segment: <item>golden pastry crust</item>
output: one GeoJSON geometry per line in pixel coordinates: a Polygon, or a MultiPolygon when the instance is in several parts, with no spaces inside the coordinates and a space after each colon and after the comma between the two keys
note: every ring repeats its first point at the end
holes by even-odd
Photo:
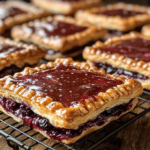
{"type": "MultiPolygon", "coordinates": [[[[143,88],[149,90],[150,90],[150,79],[142,80],[137,79],[142,85],[143,88]]],[[[87,60],[87,63],[92,67],[93,66],[93,62],[89,60],[87,60]]],[[[118,68],[119,68],[119,67],[118,66],[118,68]]]]}
{"type": "Polygon", "coordinates": [[[104,7],[95,8],[83,11],[78,11],[75,16],[78,20],[87,21],[97,25],[99,25],[105,28],[115,30],[125,31],[129,31],[139,26],[141,26],[149,22],[150,22],[150,17],[149,8],[147,7],[142,6],[138,5],[127,4],[123,3],[116,3],[118,4],[108,5],[104,7]],[[118,16],[110,16],[99,14],[95,14],[101,11],[110,10],[114,10],[116,9],[130,10],[133,11],[141,12],[144,14],[139,14],[134,16],[128,17],[122,18],[124,17],[118,16]]]}
{"type": "Polygon", "coordinates": [[[135,32],[131,32],[128,34],[124,35],[120,37],[114,37],[109,39],[104,43],[103,43],[99,41],[95,43],[92,47],[86,47],[83,52],[83,57],[88,60],[95,62],[100,62],[109,64],[113,66],[113,67],[122,68],[130,71],[134,71],[144,75],[148,77],[150,77],[150,62],[141,61],[137,61],[133,59],[126,57],[117,53],[113,54],[110,54],[106,52],[101,52],[100,50],[96,50],[96,48],[99,48],[111,45],[113,43],[118,43],[124,40],[137,38],[139,37],[148,40],[150,40],[150,38],[140,34],[141,33],[135,32]]]}
{"type": "MultiPolygon", "coordinates": [[[[134,109],[134,108],[137,104],[138,103],[138,99],[136,97],[133,101],[133,104],[130,110],[126,111],[124,114],[124,112],[118,117],[110,117],[106,123],[100,126],[95,126],[88,129],[82,132],[81,135],[77,136],[73,138],[71,138],[67,140],[63,139],[64,140],[60,141],[66,144],[69,144],[74,143],[78,140],[87,135],[93,132],[102,128],[111,122],[118,119],[119,117],[134,109]]],[[[22,123],[23,123],[22,119],[19,118],[14,115],[9,113],[9,115],[0,105],[0,110],[11,117],[16,121],[22,123]]],[[[44,134],[46,133],[42,131],[37,129],[33,129],[36,131],[40,132],[41,134],[49,139],[52,139],[46,134],[44,134]]]]}
{"type": "Polygon", "coordinates": [[[49,12],[43,9],[39,8],[37,8],[31,5],[24,2],[18,1],[17,1],[13,0],[15,1],[0,2],[0,7],[4,8],[8,8],[13,7],[18,8],[26,12],[26,13],[16,15],[11,17],[12,16],[5,18],[7,19],[1,20],[0,21],[0,33],[2,33],[8,29],[10,29],[14,26],[20,24],[36,19],[43,17],[49,16],[50,14],[49,12]]]}
{"type": "Polygon", "coordinates": [[[148,25],[144,25],[142,28],[142,29],[141,33],[146,36],[150,36],[150,24],[146,24],[148,25]]]}
{"type": "Polygon", "coordinates": [[[101,2],[101,0],[85,0],[74,2],[65,2],[61,1],[49,0],[32,0],[31,2],[35,5],[41,7],[42,7],[48,10],[53,13],[58,14],[69,15],[74,14],[77,10],[90,8],[93,7],[99,6],[101,2]]]}
{"type": "Polygon", "coordinates": [[[51,124],[57,127],[68,129],[78,129],[79,125],[83,124],[89,120],[94,118],[99,114],[105,110],[107,110],[117,105],[124,103],[128,103],[131,99],[135,98],[141,94],[142,94],[143,90],[141,85],[138,81],[130,79],[127,79],[123,77],[117,77],[113,75],[106,74],[104,70],[99,70],[95,67],[90,67],[87,63],[83,63],[75,62],[71,59],[58,59],[54,62],[49,62],[48,64],[44,64],[39,67],[33,68],[26,68],[23,72],[14,74],[14,77],[18,77],[24,75],[26,75],[52,68],[61,64],[68,66],[72,66],[91,72],[96,72],[102,75],[107,76],[108,76],[113,79],[117,79],[123,81],[123,84],[117,86],[112,89],[108,89],[105,93],[101,92],[96,96],[98,100],[99,101],[94,101],[90,99],[86,99],[85,104],[79,103],[74,106],[67,108],[63,106],[60,102],[53,101],[53,99],[49,97],[44,98],[46,97],[45,96],[35,91],[27,89],[26,87],[17,85],[11,81],[12,76],[8,76],[2,79],[0,79],[0,95],[18,102],[19,103],[24,102],[28,104],[30,106],[32,106],[32,110],[37,114],[42,116],[43,117],[48,119],[51,124]]]}
{"type": "Polygon", "coordinates": [[[49,17],[39,20],[21,25],[13,28],[11,33],[12,37],[18,40],[23,40],[29,42],[35,43],[35,44],[45,48],[48,49],[52,49],[58,51],[64,52],[76,46],[80,46],[84,45],[90,41],[99,39],[103,37],[107,31],[107,30],[100,27],[98,28],[88,23],[84,23],[76,20],[70,17],[59,16],[55,16],[53,17],[49,17]],[[88,27],[87,29],[81,32],[78,32],[74,34],[67,36],[66,36],[55,38],[55,36],[47,37],[43,37],[33,32],[29,33],[24,30],[27,27],[29,27],[33,25],[37,22],[48,21],[59,21],[68,23],[80,26],[88,27]]]}
{"type": "Polygon", "coordinates": [[[15,66],[21,67],[25,65],[26,63],[30,65],[37,64],[39,60],[45,56],[46,52],[45,50],[34,45],[30,45],[22,43],[23,42],[18,42],[8,39],[1,37],[0,38],[0,44],[4,45],[20,47],[23,49],[19,51],[15,51],[6,55],[4,56],[6,57],[0,57],[0,70],[5,69],[3,68],[8,67],[12,65],[17,65],[15,66]]]}

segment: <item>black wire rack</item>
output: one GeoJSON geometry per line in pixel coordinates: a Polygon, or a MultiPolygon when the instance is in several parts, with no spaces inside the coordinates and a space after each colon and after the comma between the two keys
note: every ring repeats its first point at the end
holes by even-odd
{"type": "Polygon", "coordinates": [[[150,91],[148,91],[144,90],[143,94],[139,97],[139,101],[137,105],[134,110],[124,115],[117,120],[112,122],[106,126],[99,130],[80,140],[74,144],[70,145],[66,145],[62,143],[56,142],[53,141],[46,138],[39,133],[17,122],[16,122],[10,117],[2,113],[0,113],[0,134],[6,138],[7,140],[8,145],[15,150],[19,150],[19,147],[24,149],[27,150],[33,150],[37,148],[38,146],[38,149],[47,150],[60,150],[58,149],[65,150],[92,150],[99,146],[100,144],[110,137],[126,127],[147,113],[150,112],[150,91]]]}

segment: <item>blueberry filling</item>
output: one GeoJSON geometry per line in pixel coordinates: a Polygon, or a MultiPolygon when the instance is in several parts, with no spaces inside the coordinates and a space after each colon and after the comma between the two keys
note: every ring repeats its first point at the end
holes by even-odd
{"type": "Polygon", "coordinates": [[[41,116],[38,115],[33,112],[30,107],[22,103],[21,104],[16,102],[11,99],[0,96],[0,104],[5,111],[14,115],[18,118],[20,118],[22,119],[24,124],[29,127],[31,128],[40,130],[44,132],[52,139],[54,140],[61,141],[65,139],[67,140],[75,137],[81,135],[82,132],[92,127],[97,126],[101,126],[105,124],[108,120],[110,117],[114,117],[114,118],[119,116],[124,112],[128,111],[132,106],[133,99],[132,99],[127,103],[121,104],[112,108],[101,113],[94,119],[90,120],[87,122],[79,126],[78,130],[59,128],[54,126],[49,123],[49,121],[41,116]]]}
{"type": "Polygon", "coordinates": [[[125,76],[125,77],[134,79],[145,80],[149,79],[149,77],[143,75],[137,72],[134,72],[130,71],[120,68],[116,68],[108,64],[98,63],[96,63],[92,62],[92,65],[95,66],[100,70],[104,70],[109,74],[114,74],[118,76],[125,76]]]}
{"type": "Polygon", "coordinates": [[[20,68],[15,65],[12,65],[8,67],[6,67],[0,71],[0,78],[1,78],[7,75],[13,75],[17,72],[23,71],[22,70],[26,67],[35,67],[35,65],[33,65],[25,64],[24,66],[20,68]]]}

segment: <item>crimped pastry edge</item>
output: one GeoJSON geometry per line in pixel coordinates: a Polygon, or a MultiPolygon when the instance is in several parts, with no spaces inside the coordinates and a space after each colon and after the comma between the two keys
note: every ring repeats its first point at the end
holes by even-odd
{"type": "Polygon", "coordinates": [[[1,34],[8,29],[9,29],[16,25],[27,22],[28,21],[29,21],[43,17],[49,16],[50,14],[49,12],[43,9],[35,7],[29,4],[22,1],[19,1],[16,0],[12,1],[0,2],[0,7],[8,6],[12,7],[13,6],[20,8],[25,11],[27,11],[27,13],[23,14],[19,14],[12,17],[9,17],[3,20],[0,20],[1,24],[0,22],[0,32],[1,34]]]}
{"type": "Polygon", "coordinates": [[[24,25],[17,26],[12,29],[11,34],[14,39],[21,40],[34,43],[37,45],[38,45],[47,49],[52,49],[58,51],[64,52],[76,46],[80,46],[84,45],[89,42],[93,40],[95,40],[105,37],[103,36],[107,33],[107,29],[105,29],[101,27],[97,27],[89,23],[85,22],[77,21],[74,19],[70,17],[61,16],[59,15],[55,15],[57,16],[38,19],[36,20],[28,23],[22,24],[24,25]],[[47,20],[49,21],[53,20],[65,22],[70,23],[76,25],[89,27],[85,30],[81,32],[79,32],[68,36],[58,37],[60,38],[50,37],[44,37],[44,38],[39,35],[34,33],[28,34],[28,33],[24,31],[24,28],[34,24],[35,23],[41,21],[48,21],[47,20]]]}
{"type": "Polygon", "coordinates": [[[0,79],[0,95],[1,95],[7,98],[10,98],[20,103],[25,101],[28,105],[32,106],[33,111],[43,117],[48,119],[52,125],[63,128],[72,129],[77,129],[79,125],[80,125],[95,117],[100,113],[116,105],[127,102],[133,98],[135,98],[141,94],[142,94],[143,90],[141,85],[138,81],[130,79],[127,79],[123,77],[117,77],[113,75],[106,74],[104,70],[99,70],[95,67],[90,67],[87,63],[83,63],[75,62],[71,59],[58,59],[54,62],[49,62],[48,64],[44,64],[39,67],[33,68],[26,68],[23,72],[17,73],[13,76],[16,77],[24,75],[31,74],[35,72],[39,72],[40,70],[44,70],[46,69],[55,67],[56,65],[63,64],[69,66],[73,66],[87,71],[100,73],[101,74],[105,76],[106,75],[113,79],[117,79],[123,81],[124,84],[118,86],[108,90],[104,93],[100,92],[97,96],[98,101],[94,101],[90,99],[86,99],[85,104],[86,105],[84,105],[80,103],[74,106],[75,107],[65,108],[61,103],[53,101],[50,97],[46,97],[46,98],[41,94],[39,94],[32,90],[30,91],[26,88],[22,86],[18,86],[7,79],[13,77],[11,76],[7,76],[4,78],[0,79]]]}
{"type": "Polygon", "coordinates": [[[55,1],[56,0],[52,1],[42,0],[43,1],[39,0],[33,0],[31,1],[34,5],[45,8],[46,9],[53,13],[59,14],[68,15],[74,14],[77,10],[81,9],[85,9],[93,7],[97,7],[95,6],[100,5],[101,1],[102,0],[82,0],[82,1],[67,3],[69,2],[55,1]]]}
{"type": "Polygon", "coordinates": [[[117,37],[110,38],[104,43],[103,43],[99,41],[95,43],[92,47],[86,47],[83,52],[83,57],[88,60],[95,62],[100,62],[109,64],[113,66],[113,67],[122,68],[131,71],[135,71],[144,75],[148,77],[150,77],[150,62],[141,61],[137,61],[133,59],[126,57],[117,53],[111,54],[110,54],[106,52],[102,52],[99,50],[96,51],[96,48],[100,48],[102,47],[111,45],[112,43],[116,43],[120,42],[124,40],[137,38],[139,37],[148,40],[150,40],[150,38],[143,35],[137,32],[131,32],[128,34],[124,35],[120,37],[116,36],[117,37]]]}
{"type": "MultiPolygon", "coordinates": [[[[82,132],[80,136],[77,136],[73,138],[71,138],[68,140],[62,140],[61,142],[66,144],[70,144],[74,143],[78,140],[87,135],[93,132],[102,128],[111,122],[118,119],[119,118],[123,115],[134,109],[134,108],[137,104],[138,103],[138,99],[136,97],[133,101],[133,105],[130,110],[127,111],[122,113],[119,117],[110,117],[106,123],[101,126],[94,126],[82,132]]],[[[7,113],[2,107],[1,105],[0,107],[0,111],[1,111],[11,117],[16,121],[22,123],[23,123],[22,119],[21,119],[10,113],[7,113]]],[[[37,129],[32,129],[40,133],[44,136],[48,138],[48,139],[52,139],[46,134],[44,134],[46,133],[42,131],[37,129]]]]}
{"type": "Polygon", "coordinates": [[[141,26],[149,22],[150,22],[150,8],[148,7],[138,5],[128,4],[120,2],[115,4],[104,6],[105,7],[93,8],[88,10],[82,11],[78,11],[75,15],[76,19],[84,21],[87,21],[97,25],[99,25],[105,28],[115,30],[125,31],[129,31],[139,26],[141,26]],[[139,15],[124,18],[120,16],[109,16],[105,15],[95,14],[94,13],[101,11],[108,10],[115,9],[125,9],[133,11],[144,12],[146,13],[142,14],[137,14],[139,15]]]}
{"type": "Polygon", "coordinates": [[[9,45],[20,47],[24,48],[23,49],[19,51],[15,51],[9,54],[8,54],[4,57],[0,57],[0,70],[5,69],[3,68],[13,65],[17,65],[15,66],[21,67],[25,65],[25,63],[27,63],[31,65],[38,63],[39,60],[45,56],[46,52],[45,50],[34,45],[30,45],[22,43],[23,42],[18,42],[2,37],[0,37],[0,44],[9,45]]]}

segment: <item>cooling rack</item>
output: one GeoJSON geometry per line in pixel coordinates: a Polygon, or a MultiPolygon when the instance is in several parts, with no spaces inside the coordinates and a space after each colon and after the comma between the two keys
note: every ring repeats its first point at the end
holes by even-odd
{"type": "Polygon", "coordinates": [[[8,145],[15,150],[19,150],[19,147],[24,149],[27,150],[34,150],[37,146],[39,149],[46,150],[92,150],[99,146],[100,144],[109,138],[135,121],[150,111],[150,92],[145,90],[144,90],[143,94],[139,97],[139,102],[137,106],[136,106],[134,110],[124,115],[117,120],[112,122],[106,126],[99,130],[82,139],[71,145],[67,145],[57,142],[55,142],[44,137],[39,133],[34,131],[31,129],[17,122],[16,122],[10,117],[2,113],[0,113],[0,134],[6,138],[7,140],[8,145]],[[147,106],[149,107],[144,107],[147,106]]]}

